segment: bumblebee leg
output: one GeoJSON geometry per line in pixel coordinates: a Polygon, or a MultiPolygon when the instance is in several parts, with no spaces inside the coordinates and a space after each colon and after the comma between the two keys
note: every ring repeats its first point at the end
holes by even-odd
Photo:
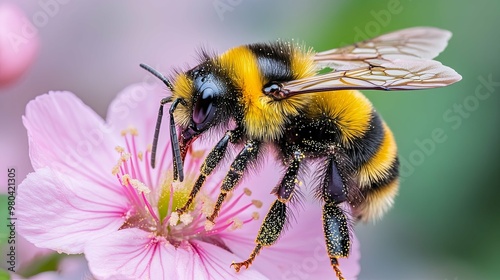
{"type": "Polygon", "coordinates": [[[255,242],[256,242],[256,246],[248,259],[242,262],[234,263],[231,266],[238,272],[244,265],[246,269],[251,265],[257,255],[263,247],[273,245],[281,234],[284,228],[285,223],[287,219],[287,207],[286,203],[291,199],[295,191],[295,187],[297,183],[297,176],[300,165],[300,161],[305,157],[302,153],[296,152],[294,157],[279,185],[275,188],[274,192],[279,198],[273,203],[262,224],[255,242]]]}
{"type": "Polygon", "coordinates": [[[188,210],[197,194],[200,190],[206,178],[215,168],[224,156],[229,142],[234,136],[238,135],[238,131],[234,130],[232,131],[227,131],[223,138],[220,140],[207,156],[200,169],[200,174],[196,181],[196,182],[191,191],[186,202],[183,207],[176,210],[180,215],[188,210]]]}
{"type": "Polygon", "coordinates": [[[244,173],[249,163],[254,161],[258,155],[260,146],[260,142],[253,140],[248,140],[244,147],[236,157],[231,166],[222,183],[221,190],[211,215],[206,218],[213,224],[219,213],[221,207],[228,193],[232,191],[239,181],[244,173]]]}
{"type": "Polygon", "coordinates": [[[346,217],[342,210],[335,203],[332,203],[323,205],[323,226],[327,249],[328,254],[330,258],[332,266],[336,274],[339,279],[344,279],[340,270],[338,260],[339,257],[347,257],[349,254],[350,245],[349,238],[349,231],[346,217]]]}
{"type": "Polygon", "coordinates": [[[339,206],[340,203],[347,200],[347,194],[340,174],[337,167],[334,159],[329,159],[326,173],[321,187],[322,189],[322,196],[325,203],[323,207],[323,227],[327,250],[332,266],[339,280],[344,278],[339,267],[338,258],[349,256],[350,246],[350,240],[348,223],[346,215],[339,206]]]}
{"type": "Polygon", "coordinates": [[[264,220],[262,224],[255,242],[256,242],[256,246],[248,259],[242,262],[237,263],[233,262],[231,265],[238,273],[243,265],[246,269],[251,265],[255,258],[262,248],[264,246],[270,246],[274,244],[277,240],[281,233],[284,227],[286,219],[286,214],[287,208],[286,204],[282,202],[277,199],[271,207],[264,220]]]}

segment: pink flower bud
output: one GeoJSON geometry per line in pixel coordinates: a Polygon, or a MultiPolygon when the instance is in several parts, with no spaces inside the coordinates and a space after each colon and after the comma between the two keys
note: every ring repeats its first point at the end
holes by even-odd
{"type": "Polygon", "coordinates": [[[27,71],[28,67],[33,63],[36,54],[39,47],[39,40],[37,30],[32,24],[21,9],[10,3],[0,3],[0,87],[7,85],[16,80],[27,71]]]}

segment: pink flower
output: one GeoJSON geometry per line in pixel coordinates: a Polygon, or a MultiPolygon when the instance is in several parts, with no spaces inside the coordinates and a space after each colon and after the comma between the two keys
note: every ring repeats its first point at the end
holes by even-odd
{"type": "Polygon", "coordinates": [[[39,42],[36,30],[20,9],[13,4],[7,3],[1,3],[0,6],[0,87],[5,85],[15,80],[21,76],[33,62],[39,46],[39,42]]]}
{"type": "MultiPolygon", "coordinates": [[[[131,86],[122,92],[111,105],[106,122],[69,92],[53,92],[38,97],[29,103],[23,121],[28,131],[31,161],[35,170],[19,185],[18,204],[19,232],[37,246],[71,254],[84,253],[94,276],[100,279],[271,279],[288,278],[305,279],[334,277],[323,239],[320,203],[307,204],[290,229],[274,246],[263,249],[250,268],[237,273],[230,266],[231,262],[246,260],[254,246],[254,241],[263,218],[275,198],[270,192],[281,175],[267,163],[258,179],[251,175],[234,192],[230,200],[225,203],[213,228],[205,227],[206,215],[212,208],[219,191],[219,187],[225,173],[222,169],[209,177],[190,210],[179,217],[174,209],[183,205],[194,182],[204,158],[211,146],[196,143],[185,159],[185,182],[172,182],[172,164],[167,124],[163,126],[160,138],[156,169],[149,166],[150,150],[158,106],[164,90],[142,84],[131,86]]],[[[355,239],[350,259],[341,259],[340,267],[347,279],[355,279],[359,271],[359,248],[355,239]]]]}

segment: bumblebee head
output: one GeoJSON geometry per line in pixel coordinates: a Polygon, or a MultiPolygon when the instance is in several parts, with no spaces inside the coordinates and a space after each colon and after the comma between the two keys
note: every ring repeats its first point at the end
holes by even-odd
{"type": "MultiPolygon", "coordinates": [[[[184,75],[189,81],[190,86],[187,93],[181,93],[183,86],[179,85],[179,91],[174,91],[174,95],[187,101],[184,110],[179,110],[179,117],[184,120],[179,121],[182,130],[182,137],[186,140],[196,137],[215,125],[214,121],[220,118],[227,93],[224,83],[215,73],[212,68],[208,63],[203,63],[188,71],[184,75]],[[186,121],[187,113],[189,115],[188,124],[186,121]]],[[[185,78],[182,77],[177,80],[176,86],[179,83],[184,83],[184,81],[178,81],[185,78]]]]}
{"type": "Polygon", "coordinates": [[[211,128],[227,124],[232,117],[235,116],[235,111],[238,106],[236,101],[237,89],[233,86],[228,76],[224,74],[220,67],[217,67],[212,61],[208,59],[185,73],[180,73],[173,84],[161,74],[147,65],[141,64],[141,67],[145,69],[163,81],[172,92],[172,96],[162,100],[156,126],[154,139],[153,143],[151,164],[154,169],[156,149],[163,112],[163,105],[167,103],[172,102],[169,112],[170,114],[170,133],[174,162],[174,179],[178,176],[181,181],[183,180],[183,172],[182,163],[193,141],[211,128]],[[177,138],[177,125],[180,129],[180,134],[177,138]]]}

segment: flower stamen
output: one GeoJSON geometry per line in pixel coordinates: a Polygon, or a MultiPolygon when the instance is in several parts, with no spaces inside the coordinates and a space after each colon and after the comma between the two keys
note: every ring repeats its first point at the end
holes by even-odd
{"type": "MultiPolygon", "coordinates": [[[[226,198],[227,203],[221,210],[216,224],[205,219],[212,213],[215,204],[213,197],[217,195],[219,188],[208,189],[208,193],[200,193],[197,198],[193,201],[192,206],[180,215],[176,210],[184,204],[188,197],[195,178],[189,178],[189,174],[198,174],[206,151],[196,151],[190,150],[186,162],[186,170],[188,175],[184,182],[173,181],[171,171],[169,173],[161,172],[165,165],[173,166],[167,161],[169,145],[165,147],[158,163],[157,170],[150,167],[151,146],[146,147],[145,152],[138,152],[135,138],[138,134],[137,128],[131,127],[121,132],[125,142],[124,147],[118,146],[114,148],[121,156],[112,171],[124,188],[124,192],[134,206],[127,214],[123,228],[137,227],[149,231],[156,236],[165,238],[169,243],[177,247],[192,239],[203,239],[208,236],[217,239],[216,235],[228,230],[239,230],[246,224],[259,218],[258,212],[244,214],[251,207],[261,207],[263,202],[247,199],[253,193],[246,187],[241,194],[230,192],[226,198]],[[156,181],[152,180],[152,176],[157,176],[156,181]],[[245,214],[244,218],[238,216],[245,214]]],[[[220,183],[213,182],[217,187],[220,183]]]]}
{"type": "Polygon", "coordinates": [[[172,212],[168,220],[170,225],[170,226],[174,226],[178,224],[179,220],[179,216],[177,212],[172,212]]]}
{"type": "Polygon", "coordinates": [[[180,221],[185,225],[186,225],[190,224],[193,220],[193,218],[191,214],[187,213],[183,213],[180,217],[180,221]]]}

